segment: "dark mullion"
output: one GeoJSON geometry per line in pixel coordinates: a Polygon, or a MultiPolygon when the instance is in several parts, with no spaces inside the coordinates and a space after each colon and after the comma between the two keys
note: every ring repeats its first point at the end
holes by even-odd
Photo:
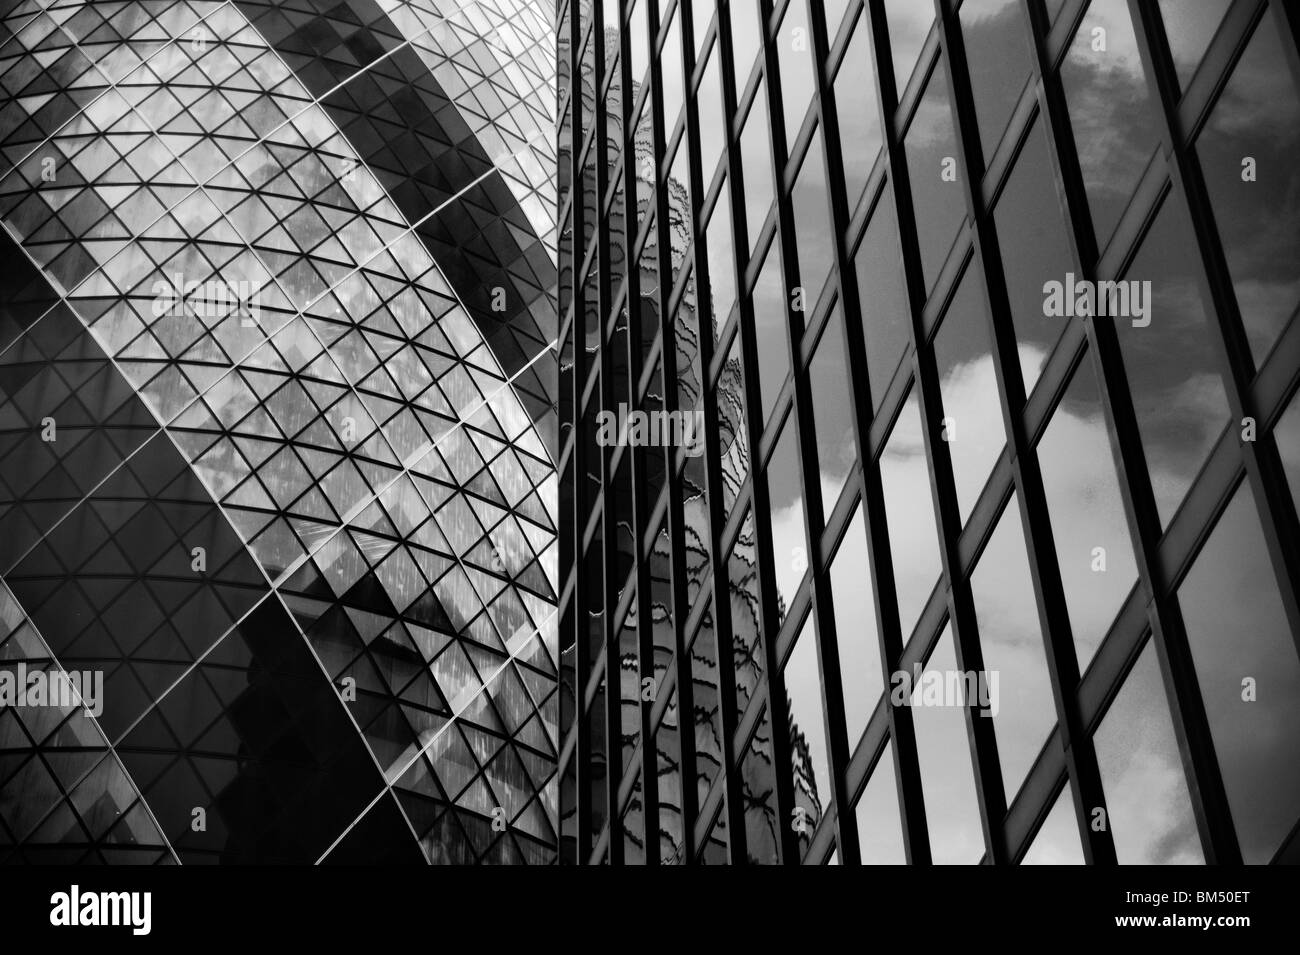
{"type": "MultiPolygon", "coordinates": [[[[903,234],[903,256],[910,308],[915,371],[923,434],[933,482],[931,490],[939,530],[942,581],[947,583],[950,621],[958,667],[967,672],[984,670],[969,579],[963,574],[958,550],[962,521],[957,502],[952,463],[947,441],[935,437],[935,427],[944,418],[939,375],[924,323],[926,292],[915,217],[911,202],[910,173],[901,141],[893,168],[897,191],[908,193],[904,202],[899,205],[899,218],[903,234]]],[[[1007,809],[992,723],[975,713],[973,700],[966,709],[967,733],[973,760],[978,801],[987,854],[995,862],[1003,862],[1001,827],[1007,809]]],[[[934,82],[937,65],[943,64],[948,77],[948,90],[954,122],[958,119],[953,84],[954,70],[964,70],[964,63],[953,63],[947,35],[948,27],[941,0],[933,0],[941,41],[936,63],[931,65],[925,83],[934,82]]],[[[955,295],[966,270],[974,265],[968,261],[955,273],[950,294],[955,295]]],[[[960,175],[970,178],[971,172],[961,155],[960,175]]],[[[955,125],[959,154],[962,150],[962,127],[955,125]]]]}
{"type": "MultiPolygon", "coordinates": [[[[710,285],[702,215],[697,213],[692,219],[696,281],[696,307],[701,375],[701,397],[705,419],[705,460],[707,507],[709,517],[710,577],[715,581],[726,581],[726,564],[719,545],[723,520],[723,488],[716,393],[708,372],[714,360],[710,285]]],[[[733,771],[734,753],[732,739],[737,722],[734,673],[730,652],[731,628],[730,607],[726,592],[714,585],[712,613],[719,678],[718,688],[722,729],[722,755],[721,784],[724,790],[728,833],[728,850],[732,863],[746,862],[744,819],[738,774],[733,771]]],[[[723,11],[719,8],[717,35],[710,55],[718,57],[719,78],[724,94],[724,115],[732,99],[726,94],[731,88],[729,33],[723,29],[723,11]]],[[[689,155],[694,197],[703,187],[703,171],[698,146],[693,144],[689,155]]],[[[705,206],[693,200],[692,205],[701,211],[705,206]]],[[[730,156],[730,136],[724,154],[730,156]]]]}
{"type": "MultiPolygon", "coordinates": [[[[1025,541],[1058,722],[1057,735],[1063,747],[1069,778],[1074,781],[1076,821],[1082,835],[1086,862],[1114,864],[1114,845],[1109,831],[1095,832],[1087,823],[1086,806],[1102,805],[1101,779],[1091,741],[1081,725],[1076,696],[1080,676],[1041,474],[1023,416],[1026,400],[999,245],[990,208],[984,206],[983,191],[969,176],[966,182],[967,211],[974,223],[975,260],[970,267],[981,267],[988,303],[986,315],[1005,431],[1008,437],[1013,481],[1025,535],[1025,541]]],[[[960,25],[953,3],[947,0],[941,15],[958,117],[958,132],[968,169],[981,169],[980,144],[960,25]]],[[[1021,846],[1003,846],[1009,859],[1019,859],[1021,846]]],[[[1045,817],[1060,789],[1048,794],[1049,801],[1042,811],[1045,817]]],[[[1027,18],[1025,42],[1033,43],[1032,26],[1027,18]]],[[[1031,131],[1034,118],[1031,114],[1024,131],[1031,131]]],[[[1039,77],[1031,69],[1031,86],[1039,77]]]]}
{"type": "MultiPolygon", "coordinates": [[[[1247,417],[1256,423],[1257,440],[1239,442],[1248,480],[1261,517],[1262,528],[1272,562],[1284,572],[1277,574],[1280,594],[1291,628],[1292,636],[1300,650],[1300,610],[1294,589],[1300,579],[1300,542],[1294,534],[1278,534],[1279,527],[1295,527],[1296,514],[1287,479],[1271,433],[1262,431],[1267,409],[1256,408],[1251,390],[1256,371],[1205,182],[1190,142],[1182,142],[1177,118],[1178,92],[1173,80],[1173,64],[1157,11],[1141,5],[1133,10],[1141,54],[1158,67],[1151,72],[1152,95],[1161,106],[1165,147],[1171,154],[1174,186],[1183,185],[1208,288],[1207,301],[1211,303],[1219,321],[1210,323],[1220,334],[1212,337],[1222,345],[1216,351],[1227,394],[1234,429],[1245,429],[1247,417]]],[[[1242,17],[1232,47],[1240,53],[1263,25],[1242,17]]],[[[1224,73],[1215,85],[1221,91],[1239,60],[1230,58],[1219,64],[1224,73]]],[[[1210,526],[1216,518],[1210,513],[1204,522],[1210,526]]]]}
{"type": "MultiPolygon", "coordinates": [[[[854,742],[848,739],[837,631],[829,573],[832,553],[818,546],[825,522],[813,404],[808,376],[799,345],[808,338],[796,335],[793,321],[789,325],[794,390],[793,401],[799,424],[801,467],[810,586],[822,687],[832,798],[829,804],[835,807],[834,834],[841,865],[860,865],[860,849],[855,816],[848,808],[847,774],[854,742]]],[[[816,68],[815,107],[819,114],[826,180],[830,188],[831,224],[835,238],[834,285],[843,288],[843,276],[853,269],[843,241],[849,218],[844,185],[837,112],[831,92],[831,80],[824,69],[816,68]]],[[[826,62],[829,42],[823,11],[809,10],[813,44],[810,52],[815,66],[826,62]]],[[[832,302],[817,330],[823,333],[835,306],[832,302]]],[[[847,326],[852,317],[846,313],[841,292],[841,326],[847,326]]],[[[816,347],[808,347],[810,362],[816,347]]],[[[825,347],[834,347],[837,343],[826,340],[825,347]]],[[[804,163],[815,161],[815,157],[805,156],[804,163]]]]}
{"type": "MultiPolygon", "coordinates": [[[[847,313],[844,324],[849,356],[856,362],[862,385],[855,388],[855,426],[862,464],[862,493],[881,652],[883,686],[890,686],[893,672],[900,666],[904,648],[901,632],[885,506],[878,461],[869,439],[874,420],[872,400],[866,385],[865,345],[859,326],[847,313]]],[[[932,860],[913,717],[910,707],[887,705],[905,849],[909,864],[930,865],[932,860]]],[[[893,173],[905,164],[901,139],[894,124],[898,100],[882,0],[869,0],[864,13],[874,57],[881,129],[888,166],[886,188],[891,189],[899,219],[900,237],[911,221],[902,219],[903,208],[910,209],[910,198],[893,173]]],[[[859,306],[855,269],[841,273],[846,302],[859,306]]],[[[917,256],[915,234],[911,239],[912,255],[917,256]]],[[[895,413],[906,401],[901,393],[895,413]]],[[[906,368],[895,373],[907,377],[906,368]]]]}

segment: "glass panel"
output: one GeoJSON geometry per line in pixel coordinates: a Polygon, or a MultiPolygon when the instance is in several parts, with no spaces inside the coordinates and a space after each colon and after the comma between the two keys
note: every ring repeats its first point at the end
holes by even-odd
{"type": "Polygon", "coordinates": [[[1192,77],[1230,4],[1230,0],[1197,0],[1191,4],[1184,0],[1159,0],[1159,6],[1170,50],[1180,84],[1186,88],[1192,77]]]}
{"type": "Polygon", "coordinates": [[[965,216],[966,205],[960,180],[961,168],[949,100],[946,70],[941,62],[933,72],[905,136],[905,146],[913,209],[915,213],[924,279],[927,290],[931,289],[947,257],[957,230],[965,216]]]}
{"type": "Polygon", "coordinates": [[[1126,0],[1093,0],[1076,34],[1061,73],[1099,250],[1105,248],[1157,144],[1157,115],[1151,102],[1126,0]]]}
{"type": "Polygon", "coordinates": [[[749,247],[751,253],[765,224],[774,197],[774,193],[767,98],[761,82],[740,137],[743,184],[749,247]]]}
{"type": "Polygon", "coordinates": [[[845,350],[842,312],[837,302],[828,320],[810,365],[809,374],[824,513],[828,520],[833,511],[848,475],[858,456],[852,416],[852,398],[845,350]]]}
{"type": "Polygon", "coordinates": [[[732,620],[732,660],[735,670],[736,703],[738,712],[742,714],[762,680],[765,670],[765,655],[761,631],[760,598],[753,515],[747,509],[728,561],[728,583],[732,620]]]}
{"type": "Polygon", "coordinates": [[[748,858],[749,864],[774,864],[778,863],[779,826],[783,823],[778,814],[774,762],[772,750],[771,725],[768,710],[764,707],[758,726],[745,750],[741,767],[741,784],[745,807],[744,812],[748,858]]]}
{"type": "MultiPolygon", "coordinates": [[[[719,436],[723,497],[724,523],[731,513],[741,486],[747,478],[750,462],[740,356],[740,335],[735,335],[716,387],[716,399],[718,404],[719,436]]],[[[702,462],[702,458],[695,458],[694,461],[702,462]]]]}
{"type": "Polygon", "coordinates": [[[729,190],[724,176],[721,192],[713,208],[707,231],[707,247],[712,310],[712,332],[715,341],[725,325],[735,300],[736,286],[729,190]]]}
{"type": "Polygon", "coordinates": [[[846,189],[849,209],[855,208],[882,147],[880,124],[880,110],[874,71],[874,58],[865,13],[857,18],[849,44],[834,81],[834,94],[837,112],[846,189]]]}
{"type": "Polygon", "coordinates": [[[1154,645],[1149,642],[1093,737],[1118,861],[1122,864],[1203,864],[1203,856],[1154,645]]]}
{"type": "Polygon", "coordinates": [[[778,87],[782,98],[786,135],[787,151],[793,146],[813,95],[815,84],[811,47],[812,41],[807,15],[806,0],[791,0],[787,7],[776,38],[780,82],[778,87]]]}
{"type": "Polygon", "coordinates": [[[902,831],[902,822],[898,803],[895,772],[892,749],[892,742],[888,742],[879,758],[866,787],[859,799],[855,811],[860,846],[861,860],[864,865],[906,864],[906,855],[902,831]]]}
{"type": "Polygon", "coordinates": [[[1188,213],[1180,194],[1168,197],[1125,278],[1139,283],[1148,309],[1146,319],[1115,318],[1119,339],[1156,502],[1163,525],[1168,525],[1223,427],[1229,411],[1200,292],[1204,279],[1188,213]]]}
{"type": "Polygon", "coordinates": [[[683,831],[681,753],[678,735],[678,695],[675,687],[669,699],[662,723],[656,733],[659,859],[663,863],[678,864],[683,861],[685,848],[683,831]]]}
{"type": "Polygon", "coordinates": [[[881,696],[883,680],[865,525],[862,509],[859,504],[830,566],[830,578],[847,729],[850,752],[856,747],[881,696]]]}
{"type": "Polygon", "coordinates": [[[762,30],[760,4],[756,2],[729,4],[736,97],[738,102],[753,69],[755,59],[758,54],[762,30]]]}
{"type": "Polygon", "coordinates": [[[684,100],[682,51],[680,23],[681,19],[674,10],[671,24],[663,46],[660,52],[660,70],[666,131],[670,134],[675,125],[684,100]]]}
{"type": "Polygon", "coordinates": [[[649,13],[651,0],[639,0],[632,12],[628,23],[629,35],[629,46],[631,53],[631,71],[634,87],[637,91],[638,95],[648,67],[650,46],[653,40],[650,34],[649,13]]]}
{"type": "Polygon", "coordinates": [[[906,401],[880,460],[880,471],[884,494],[902,636],[905,644],[933,589],[941,568],[938,539],[918,400],[914,392],[906,401]]]}
{"type": "Polygon", "coordinates": [[[1005,443],[998,383],[989,339],[986,299],[977,263],[972,263],[966,271],[935,338],[934,349],[943,406],[943,421],[935,423],[941,438],[947,442],[951,457],[960,516],[963,523],[970,514],[1005,443]]]}
{"type": "Polygon", "coordinates": [[[789,415],[786,421],[767,469],[773,555],[773,566],[778,597],[779,617],[783,621],[809,565],[804,524],[805,517],[801,479],[798,433],[794,415],[789,415]]]}
{"type": "Polygon", "coordinates": [[[977,864],[985,852],[967,733],[965,709],[961,702],[944,700],[938,706],[928,702],[923,692],[927,682],[926,674],[935,674],[947,684],[951,673],[958,673],[950,627],[945,626],[919,684],[913,690],[910,700],[915,729],[932,858],[935,864],[977,864]]]}
{"type": "Polygon", "coordinates": [[[1038,454],[1059,568],[1080,671],[1084,672],[1136,580],[1137,572],[1101,401],[1088,357],[1085,355],[1038,445],[1038,454]]]}
{"type": "Polygon", "coordinates": [[[996,711],[992,716],[1007,801],[1012,802],[1057,718],[1017,498],[1014,492],[970,579],[990,697],[996,711]]]}
{"type": "Polygon", "coordinates": [[[1045,316],[1043,286],[1050,280],[1062,281],[1073,268],[1073,259],[1056,187],[1045,132],[1040,120],[1036,120],[995,209],[994,217],[1026,394],[1031,394],[1051,349],[1066,327],[1064,320],[1045,316]]]}
{"type": "Polygon", "coordinates": [[[826,182],[820,131],[814,133],[793,189],[791,199],[794,214],[801,284],[803,289],[802,310],[812,315],[835,258],[835,236],[831,218],[829,193],[826,182]]]}
{"type": "Polygon", "coordinates": [[[892,191],[887,181],[855,258],[862,329],[866,346],[868,370],[873,407],[878,409],[886,393],[910,337],[911,318],[902,267],[898,225],[892,191]]]}
{"type": "Polygon", "coordinates": [[[1072,785],[1068,780],[1021,862],[1022,865],[1083,865],[1085,861],[1074,811],[1072,785]]]}
{"type": "Polygon", "coordinates": [[[981,144],[986,162],[994,153],[1024,88],[1032,66],[1021,0],[965,0],[960,9],[960,17],[981,144]]]}
{"type": "Polygon", "coordinates": [[[689,651],[694,724],[695,775],[698,801],[702,803],[722,766],[722,725],[719,695],[719,677],[716,636],[710,609],[705,609],[696,637],[689,651]]]}
{"type": "Polygon", "coordinates": [[[913,0],[885,0],[885,10],[895,77],[900,98],[916,63],[934,19],[934,9],[932,4],[913,0]]]}
{"type": "Polygon", "coordinates": [[[782,269],[780,235],[778,231],[773,237],[753,290],[753,305],[756,349],[758,353],[759,381],[762,420],[766,422],[790,373],[789,335],[782,269]]]}
{"type": "Polygon", "coordinates": [[[697,106],[704,195],[711,183],[723,152],[727,131],[723,113],[724,100],[719,74],[721,57],[716,43],[695,94],[697,106]]]}
{"type": "Polygon", "coordinates": [[[1300,143],[1300,105],[1273,18],[1266,15],[1234,71],[1197,142],[1197,150],[1251,350],[1257,365],[1263,362],[1300,300],[1300,201],[1300,168],[1295,159],[1300,143]]]}
{"type": "Polygon", "coordinates": [[[1268,864],[1300,815],[1300,661],[1278,590],[1251,488],[1241,485],[1177,591],[1195,667],[1244,860],[1248,864],[1268,864]]]}
{"type": "Polygon", "coordinates": [[[815,829],[833,799],[830,778],[828,749],[825,731],[825,714],[822,697],[822,684],[813,615],[811,611],[806,618],[784,670],[784,680],[789,702],[790,741],[793,777],[792,781],[796,813],[792,822],[799,842],[801,859],[805,856],[815,829]]]}

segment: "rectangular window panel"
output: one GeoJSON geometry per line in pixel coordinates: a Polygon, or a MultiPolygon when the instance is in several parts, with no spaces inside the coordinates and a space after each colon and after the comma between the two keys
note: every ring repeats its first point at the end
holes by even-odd
{"type": "Polygon", "coordinates": [[[801,459],[796,415],[789,415],[786,420],[767,468],[768,493],[771,510],[770,526],[772,538],[773,564],[781,621],[789,610],[809,562],[804,523],[805,513],[800,464],[801,459]]]}
{"type": "Polygon", "coordinates": [[[1107,822],[1113,837],[1118,861],[1122,864],[1203,864],[1204,860],[1154,644],[1149,641],[1095,734],[1094,743],[1106,801],[1107,822]]]}
{"type": "Polygon", "coordinates": [[[1031,394],[1051,350],[1067,326],[1066,320],[1045,315],[1043,286],[1050,281],[1064,281],[1067,273],[1075,270],[1042,120],[1036,119],[995,208],[994,217],[1026,396],[1031,394]]]}
{"type": "Polygon", "coordinates": [[[866,787],[858,800],[855,811],[862,865],[906,865],[906,854],[902,828],[902,820],[898,802],[892,742],[887,743],[872,772],[866,787]]]}
{"type": "Polygon", "coordinates": [[[959,225],[965,217],[966,205],[961,181],[962,173],[951,110],[946,69],[941,62],[933,72],[905,136],[907,166],[925,284],[927,291],[932,288],[947,258],[959,225]]]}
{"type": "Polygon", "coordinates": [[[1057,719],[1017,497],[1014,492],[970,579],[990,700],[995,708],[993,721],[1007,802],[1012,802],[1057,719]]]}
{"type": "Polygon", "coordinates": [[[886,182],[863,239],[855,255],[855,269],[857,274],[861,330],[865,339],[872,405],[878,410],[893,378],[910,337],[911,316],[902,267],[898,224],[892,190],[886,182]]]}
{"type": "Polygon", "coordinates": [[[752,512],[746,511],[728,561],[728,583],[732,620],[732,661],[735,669],[736,700],[738,713],[742,713],[762,681],[765,671],[765,653],[761,630],[760,597],[754,522],[752,512]]]}
{"type": "Polygon", "coordinates": [[[1300,165],[1295,160],[1300,144],[1300,103],[1273,18],[1265,15],[1229,79],[1196,145],[1242,319],[1256,364],[1261,366],[1300,301],[1300,165]]]}
{"type": "Polygon", "coordinates": [[[1080,673],[1085,671],[1137,578],[1137,570],[1101,400],[1089,358],[1085,355],[1038,444],[1038,456],[1058,562],[1080,673]]]}
{"type": "Polygon", "coordinates": [[[861,738],[881,697],[883,679],[865,524],[861,505],[859,504],[830,565],[830,580],[845,713],[850,751],[854,749],[861,738]]]}
{"type": "Polygon", "coordinates": [[[934,19],[934,9],[933,4],[908,0],[885,0],[885,9],[890,48],[896,83],[901,97],[920,54],[934,19]]]}
{"type": "Polygon", "coordinates": [[[746,224],[749,240],[749,251],[753,251],[765,224],[774,198],[774,190],[767,99],[761,81],[740,136],[740,141],[746,224]]]}
{"type": "Polygon", "coordinates": [[[805,620],[783,672],[784,683],[789,701],[790,740],[795,811],[792,821],[799,843],[801,859],[805,856],[816,828],[832,801],[828,747],[825,729],[825,712],[822,695],[824,681],[821,675],[814,623],[814,614],[810,612],[805,620]]]}
{"type": "Polygon", "coordinates": [[[948,683],[949,675],[958,672],[950,626],[945,626],[922,676],[922,684],[914,688],[911,699],[932,859],[935,864],[977,864],[985,852],[968,738],[965,706],[929,703],[923,691],[927,673],[948,683]]]}
{"type": "Polygon", "coordinates": [[[780,827],[784,822],[779,816],[776,788],[775,767],[772,746],[772,729],[768,709],[764,707],[758,725],[745,750],[741,764],[741,788],[744,798],[744,810],[746,845],[749,864],[775,864],[779,861],[780,827]]]}
{"type": "Polygon", "coordinates": [[[835,78],[833,88],[837,114],[847,199],[850,210],[856,207],[882,147],[879,103],[876,84],[874,56],[865,11],[856,19],[850,41],[835,78]]]}
{"type": "Polygon", "coordinates": [[[782,275],[782,260],[780,234],[776,232],[769,247],[752,294],[756,346],[758,358],[762,421],[766,422],[770,417],[777,398],[790,374],[791,365],[786,300],[782,275]]]}
{"type": "Polygon", "coordinates": [[[906,642],[934,588],[941,566],[936,524],[918,399],[914,392],[906,401],[880,460],[880,473],[883,487],[902,637],[906,642]]]}
{"type": "Polygon", "coordinates": [[[834,509],[849,473],[857,459],[857,447],[853,424],[853,405],[844,339],[843,314],[837,302],[828,320],[810,365],[809,374],[824,513],[828,520],[834,509]]]}
{"type": "Polygon", "coordinates": [[[812,39],[805,0],[790,0],[776,36],[776,46],[780,79],[779,88],[784,115],[787,151],[792,150],[815,90],[815,76],[812,57],[812,39]]]}
{"type": "Polygon", "coordinates": [[[1093,0],[1070,46],[1061,74],[1099,250],[1105,248],[1157,144],[1158,113],[1152,104],[1126,0],[1093,0]]]}
{"type": "Polygon", "coordinates": [[[983,155],[986,162],[993,156],[1024,88],[1032,66],[1022,0],[968,0],[960,7],[960,19],[983,155]]]}
{"type": "Polygon", "coordinates": [[[965,521],[978,499],[990,472],[1005,444],[999,389],[989,337],[986,298],[977,260],[967,268],[935,338],[934,349],[943,406],[943,420],[940,424],[941,439],[947,442],[951,458],[961,521],[965,521]]]}
{"type": "Polygon", "coordinates": [[[830,198],[826,179],[820,132],[816,132],[810,142],[791,195],[798,254],[800,279],[802,293],[797,302],[796,308],[803,313],[812,314],[835,260],[835,232],[831,219],[830,198]]]}
{"type": "Polygon", "coordinates": [[[1156,502],[1163,526],[1169,523],[1227,421],[1228,407],[1211,330],[1200,291],[1205,282],[1186,204],[1178,192],[1167,198],[1125,277],[1145,302],[1146,316],[1097,319],[1115,322],[1156,502]]]}

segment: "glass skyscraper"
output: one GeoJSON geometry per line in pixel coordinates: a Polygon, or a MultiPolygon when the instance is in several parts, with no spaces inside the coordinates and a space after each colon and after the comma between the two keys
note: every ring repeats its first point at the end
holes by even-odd
{"type": "Polygon", "coordinates": [[[1300,167],[1300,14],[1280,0],[559,0],[559,390],[561,730],[560,857],[574,863],[1263,863],[1300,861],[1300,523],[1300,167]],[[639,425],[658,415],[700,420],[703,447],[639,425]]]}
{"type": "Polygon", "coordinates": [[[39,862],[550,862],[556,857],[557,692],[555,406],[555,72],[553,7],[539,0],[303,2],[20,2],[0,6],[0,650],[0,680],[18,673],[102,673],[97,706],[0,705],[0,860],[39,862]]]}

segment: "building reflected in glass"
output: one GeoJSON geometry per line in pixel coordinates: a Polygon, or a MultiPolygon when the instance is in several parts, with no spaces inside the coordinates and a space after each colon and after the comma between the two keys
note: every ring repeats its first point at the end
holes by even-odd
{"type": "Polygon", "coordinates": [[[1121,0],[833,0],[559,0],[559,200],[561,795],[561,860],[576,863],[1269,863],[1300,859],[1300,611],[1296,487],[1300,485],[1300,322],[1300,175],[1287,157],[1300,125],[1296,11],[1286,3],[1126,3],[1121,0]],[[704,449],[599,437],[599,415],[617,408],[701,412],[704,449]],[[898,674],[996,676],[997,707],[890,702],[898,674]],[[1050,314],[1047,284],[1091,285],[1071,319],[1050,314]]]}

